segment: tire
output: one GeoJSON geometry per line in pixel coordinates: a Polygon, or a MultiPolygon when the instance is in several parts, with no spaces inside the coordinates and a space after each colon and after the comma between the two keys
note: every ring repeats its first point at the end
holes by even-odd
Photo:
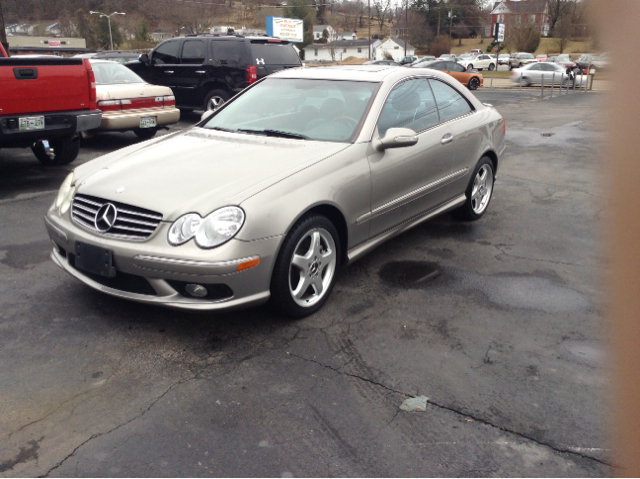
{"type": "Polygon", "coordinates": [[[41,141],[38,141],[32,145],[31,149],[36,157],[43,165],[52,166],[65,165],[70,163],[76,159],[78,155],[80,146],[80,135],[74,135],[70,137],[55,138],[49,142],[50,146],[53,150],[54,154],[54,159],[50,158],[45,151],[44,146],[41,141]]]}
{"type": "Polygon", "coordinates": [[[488,70],[491,71],[493,71],[495,68],[495,66],[492,62],[489,66],[488,70]]]}
{"type": "Polygon", "coordinates": [[[135,135],[139,138],[143,140],[147,140],[153,138],[156,134],[158,130],[156,129],[158,128],[135,128],[133,131],[135,135]]]}
{"type": "Polygon", "coordinates": [[[518,68],[522,68],[522,63],[519,63],[518,66],[518,68]]]}
{"type": "Polygon", "coordinates": [[[313,215],[301,219],[294,225],[284,241],[274,267],[271,282],[271,306],[282,314],[292,318],[301,318],[315,313],[324,305],[331,293],[340,264],[341,246],[336,228],[330,220],[323,216],[313,215]]]}
{"type": "Polygon", "coordinates": [[[513,70],[513,66],[511,62],[509,62],[508,65],[510,71],[513,70]]]}
{"type": "Polygon", "coordinates": [[[527,77],[521,77],[520,80],[520,85],[526,87],[530,86],[531,83],[527,77]]]}
{"type": "Polygon", "coordinates": [[[210,91],[206,98],[204,105],[204,111],[214,110],[220,108],[230,97],[229,93],[224,90],[220,89],[217,89],[210,91]]]}
{"type": "Polygon", "coordinates": [[[477,90],[477,89],[479,86],[479,81],[478,77],[474,76],[469,80],[468,85],[468,89],[471,90],[477,90]]]}
{"type": "Polygon", "coordinates": [[[467,71],[469,71],[473,69],[473,64],[468,64],[467,67],[467,71]]]}
{"type": "Polygon", "coordinates": [[[490,158],[485,156],[480,159],[473,172],[469,184],[465,193],[466,197],[465,203],[455,211],[455,215],[460,219],[468,221],[473,221],[477,220],[483,216],[487,209],[492,196],[494,180],[494,165],[490,158]]]}

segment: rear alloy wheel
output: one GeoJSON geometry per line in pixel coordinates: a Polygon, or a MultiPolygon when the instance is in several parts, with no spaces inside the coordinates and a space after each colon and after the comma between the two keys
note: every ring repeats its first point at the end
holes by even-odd
{"type": "Polygon", "coordinates": [[[479,86],[479,79],[475,76],[471,78],[468,83],[468,89],[471,90],[476,90],[479,86]]]}
{"type": "Polygon", "coordinates": [[[480,218],[486,211],[492,196],[494,180],[494,166],[492,161],[487,157],[483,157],[476,166],[465,194],[466,194],[466,201],[460,208],[456,210],[456,214],[459,218],[470,221],[474,221],[480,218]]]}
{"type": "Polygon", "coordinates": [[[286,316],[300,318],[313,314],[321,308],[328,298],[334,285],[340,257],[340,244],[338,234],[332,222],[323,216],[310,216],[298,222],[285,239],[275,265],[271,283],[271,300],[274,307],[286,316]]]}
{"type": "Polygon", "coordinates": [[[493,71],[495,68],[495,66],[492,62],[489,66],[489,71],[493,71]]]}
{"type": "Polygon", "coordinates": [[[229,99],[230,95],[225,91],[220,89],[216,89],[211,91],[207,97],[205,101],[205,111],[214,110],[219,108],[229,99]]]}
{"type": "Polygon", "coordinates": [[[79,152],[80,146],[80,135],[74,135],[72,136],[52,139],[49,143],[50,147],[53,151],[53,159],[46,151],[42,141],[38,141],[33,144],[31,148],[37,159],[43,164],[49,166],[65,165],[70,163],[75,160],[79,152]]]}
{"type": "Polygon", "coordinates": [[[143,140],[147,140],[152,138],[153,137],[154,137],[157,132],[157,128],[137,128],[133,130],[134,134],[139,138],[143,140]]]}
{"type": "Polygon", "coordinates": [[[530,85],[530,82],[528,78],[526,77],[521,77],[520,80],[520,85],[526,87],[530,85]]]}

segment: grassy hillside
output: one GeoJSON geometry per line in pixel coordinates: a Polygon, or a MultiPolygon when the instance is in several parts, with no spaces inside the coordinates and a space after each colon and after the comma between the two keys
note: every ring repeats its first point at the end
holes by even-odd
{"type": "MultiPolygon", "coordinates": [[[[491,39],[484,39],[483,43],[480,43],[479,37],[474,39],[462,39],[462,45],[458,46],[458,40],[454,40],[452,45],[451,53],[457,54],[466,52],[474,48],[479,48],[485,51],[487,46],[491,43],[491,39]]],[[[564,51],[564,53],[577,54],[587,52],[591,52],[591,46],[590,42],[578,42],[571,41],[564,51]]],[[[557,49],[554,44],[554,39],[550,38],[541,38],[540,44],[535,53],[538,54],[542,53],[546,54],[557,53],[557,49]]]]}

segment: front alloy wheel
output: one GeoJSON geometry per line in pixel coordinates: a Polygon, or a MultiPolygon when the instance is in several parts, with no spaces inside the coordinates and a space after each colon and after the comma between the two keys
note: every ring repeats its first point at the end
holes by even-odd
{"type": "Polygon", "coordinates": [[[327,299],[333,287],[339,263],[340,244],[335,226],[324,216],[312,216],[302,220],[295,225],[285,240],[275,265],[271,285],[272,303],[279,311],[290,317],[299,318],[312,314],[319,310],[327,299]]]}
{"type": "Polygon", "coordinates": [[[468,87],[469,90],[476,90],[479,86],[479,82],[478,78],[474,76],[469,80],[468,87]]]}

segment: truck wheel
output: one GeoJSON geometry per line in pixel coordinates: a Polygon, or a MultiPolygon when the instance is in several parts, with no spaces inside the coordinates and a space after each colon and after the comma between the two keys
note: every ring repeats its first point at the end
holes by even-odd
{"type": "Polygon", "coordinates": [[[152,138],[153,137],[154,137],[157,132],[157,128],[137,128],[133,130],[134,134],[139,138],[143,140],[147,140],[152,138]]]}
{"type": "Polygon", "coordinates": [[[31,147],[34,154],[41,163],[48,166],[65,165],[70,163],[75,160],[79,152],[80,144],[80,137],[75,135],[71,137],[56,138],[50,141],[50,146],[53,150],[54,154],[53,160],[45,151],[44,146],[41,141],[38,141],[31,147]]]}
{"type": "Polygon", "coordinates": [[[225,90],[217,89],[209,92],[205,101],[204,107],[204,111],[215,110],[219,108],[229,99],[230,96],[225,90]]]}

